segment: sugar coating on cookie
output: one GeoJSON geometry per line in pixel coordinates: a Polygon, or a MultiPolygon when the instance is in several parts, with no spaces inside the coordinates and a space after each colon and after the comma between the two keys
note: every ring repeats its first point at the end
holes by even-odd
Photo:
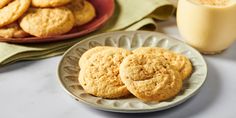
{"type": "Polygon", "coordinates": [[[23,18],[21,19],[20,24],[21,28],[28,33],[34,36],[41,37],[53,36],[63,34],[68,32],[73,28],[74,22],[74,17],[72,13],[68,8],[64,7],[61,7],[57,8],[30,8],[23,18]]]}
{"type": "Polygon", "coordinates": [[[20,38],[24,37],[29,36],[29,34],[23,31],[20,27],[17,22],[15,22],[13,23],[8,25],[1,28],[0,29],[0,37],[7,38],[20,38]]]}
{"type": "Polygon", "coordinates": [[[192,72],[192,65],[189,59],[185,56],[181,54],[175,53],[169,50],[163,48],[155,47],[140,47],[142,48],[138,48],[134,50],[133,49],[133,53],[140,54],[154,54],[156,55],[165,57],[170,63],[171,65],[175,66],[180,73],[181,73],[183,80],[187,79],[191,74],[192,72]]]}
{"type": "Polygon", "coordinates": [[[95,54],[89,59],[87,65],[86,63],[86,67],[82,68],[79,74],[79,81],[81,85],[87,93],[104,98],[118,98],[126,96],[130,94],[126,87],[123,83],[120,78],[119,69],[120,64],[124,58],[131,54],[131,52],[127,50],[119,48],[112,48],[96,53],[98,54],[95,54]]]}
{"type": "Polygon", "coordinates": [[[75,23],[78,27],[79,26],[83,25],[89,22],[93,19],[95,18],[96,14],[95,8],[94,8],[92,4],[87,1],[81,0],[72,0],[72,3],[67,6],[72,12],[74,14],[75,18],[75,23]]]}
{"type": "Polygon", "coordinates": [[[181,89],[182,87],[182,80],[179,72],[174,67],[170,65],[164,57],[157,56],[152,54],[134,54],[129,56],[124,59],[120,66],[120,75],[121,79],[126,86],[129,91],[138,98],[142,100],[147,102],[150,101],[161,101],[169,99],[177,95],[181,89]]]}
{"type": "Polygon", "coordinates": [[[71,2],[71,0],[32,0],[32,5],[35,7],[44,7],[42,8],[49,7],[57,7],[65,5],[71,2]]]}
{"type": "Polygon", "coordinates": [[[181,54],[178,54],[173,52],[167,51],[169,52],[164,52],[163,55],[170,63],[171,65],[175,66],[182,76],[183,81],[184,80],[188,78],[192,73],[193,67],[192,69],[192,64],[189,59],[185,56],[181,54]]]}
{"type": "Polygon", "coordinates": [[[163,48],[157,47],[142,47],[138,48],[132,51],[133,53],[144,54],[149,54],[156,53],[157,55],[163,53],[165,51],[166,51],[168,50],[163,48]]]}
{"type": "Polygon", "coordinates": [[[24,14],[28,9],[30,5],[31,1],[32,0],[15,0],[11,2],[6,6],[4,6],[4,7],[0,9],[0,27],[2,27],[6,25],[10,24],[14,22],[24,14]]]}
{"type": "Polygon", "coordinates": [[[0,5],[0,10],[2,8],[12,1],[13,0],[1,0],[0,5]]]}
{"type": "Polygon", "coordinates": [[[84,68],[82,67],[86,66],[86,64],[90,57],[95,54],[104,50],[111,48],[112,47],[104,46],[99,46],[92,48],[88,50],[84,53],[83,54],[80,58],[79,63],[80,68],[84,68]]]}

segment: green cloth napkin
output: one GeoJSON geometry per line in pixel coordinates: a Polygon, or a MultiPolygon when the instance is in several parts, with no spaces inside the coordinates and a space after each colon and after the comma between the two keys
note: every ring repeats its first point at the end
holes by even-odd
{"type": "Polygon", "coordinates": [[[116,7],[115,12],[112,18],[99,30],[82,37],[58,42],[38,44],[13,44],[1,42],[0,45],[0,66],[7,64],[12,63],[23,60],[35,60],[54,56],[63,54],[66,50],[76,43],[90,36],[105,32],[116,31],[121,30],[128,31],[141,29],[144,30],[156,30],[157,26],[155,20],[165,20],[169,18],[173,14],[175,10],[175,5],[168,0],[116,0],[116,7]]]}

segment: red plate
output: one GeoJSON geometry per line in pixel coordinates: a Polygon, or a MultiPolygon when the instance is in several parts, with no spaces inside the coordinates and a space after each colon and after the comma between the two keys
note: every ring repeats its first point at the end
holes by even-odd
{"type": "Polygon", "coordinates": [[[0,38],[1,43],[2,42],[19,43],[34,43],[51,42],[56,41],[69,39],[72,38],[77,38],[84,35],[96,30],[102,26],[113,14],[115,6],[114,1],[115,0],[87,0],[89,1],[93,4],[96,10],[96,18],[95,18],[90,22],[82,26],[74,28],[73,30],[66,34],[62,35],[46,37],[36,37],[18,38],[0,38]]]}

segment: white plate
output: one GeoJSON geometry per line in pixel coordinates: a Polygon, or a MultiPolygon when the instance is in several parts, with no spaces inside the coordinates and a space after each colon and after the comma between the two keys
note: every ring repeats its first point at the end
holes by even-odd
{"type": "Polygon", "coordinates": [[[84,103],[97,109],[108,111],[116,112],[129,113],[137,113],[150,112],[162,110],[175,106],[185,101],[196,93],[200,88],[203,84],[206,78],[207,74],[207,67],[205,62],[203,58],[200,53],[191,47],[184,43],[180,41],[160,33],[155,32],[141,31],[133,31],[129,32],[114,32],[106,33],[94,36],[84,40],[78,43],[69,49],[64,55],[59,65],[58,70],[58,74],[60,82],[65,90],[74,98],[79,101],[84,103]],[[89,49],[96,46],[106,46],[121,47],[127,49],[132,50],[139,47],[161,47],[186,55],[191,61],[193,65],[193,72],[191,76],[185,81],[183,89],[176,97],[170,100],[157,103],[145,103],[134,97],[130,98],[116,99],[105,99],[87,94],[80,85],[78,81],[78,74],[80,70],[78,64],[79,59],[84,52],[89,49]]]}

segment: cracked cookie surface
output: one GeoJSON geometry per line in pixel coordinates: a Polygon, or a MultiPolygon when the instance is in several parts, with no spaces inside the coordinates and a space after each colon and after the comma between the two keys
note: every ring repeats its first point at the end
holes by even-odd
{"type": "Polygon", "coordinates": [[[170,65],[164,57],[157,56],[152,54],[134,54],[129,56],[124,59],[120,66],[120,76],[122,81],[126,86],[129,91],[138,98],[142,100],[147,102],[150,101],[161,101],[169,99],[177,95],[181,89],[182,87],[182,80],[180,74],[176,69],[176,68],[170,65]]]}
{"type": "Polygon", "coordinates": [[[0,37],[7,38],[20,38],[24,37],[29,36],[29,34],[22,30],[18,24],[19,23],[15,22],[13,23],[8,25],[1,28],[0,29],[0,37]]]}
{"type": "Polygon", "coordinates": [[[130,93],[127,89],[123,82],[121,81],[119,72],[119,68],[120,64],[124,58],[131,54],[131,51],[119,48],[111,48],[97,53],[92,56],[91,57],[85,67],[84,67],[80,70],[79,77],[79,81],[81,85],[87,93],[97,96],[105,98],[118,98],[130,95],[130,93]]]}
{"type": "Polygon", "coordinates": [[[31,1],[32,0],[15,0],[11,2],[6,6],[4,6],[4,7],[0,9],[0,27],[3,27],[4,26],[12,23],[19,19],[28,9],[30,5],[31,1]]]}
{"type": "Polygon", "coordinates": [[[132,51],[137,54],[154,54],[158,56],[162,56],[167,59],[170,64],[174,66],[175,66],[182,76],[183,81],[184,80],[186,79],[191,75],[192,71],[192,65],[189,59],[185,56],[181,54],[175,53],[166,49],[157,47],[140,47],[142,48],[138,48],[132,51]]]}
{"type": "Polygon", "coordinates": [[[32,5],[35,7],[57,7],[65,5],[71,2],[71,0],[32,0],[32,5]]]}
{"type": "Polygon", "coordinates": [[[92,48],[88,50],[84,53],[83,54],[80,58],[79,63],[80,68],[84,68],[82,67],[86,66],[87,61],[91,58],[91,56],[97,53],[110,48],[112,47],[104,46],[98,46],[93,48],[92,48]]]}
{"type": "Polygon", "coordinates": [[[68,32],[73,28],[74,24],[74,17],[72,13],[68,8],[64,7],[61,7],[57,8],[30,8],[29,10],[21,20],[20,23],[21,28],[26,32],[34,36],[40,37],[53,36],[63,34],[68,32]]]}
{"type": "Polygon", "coordinates": [[[72,12],[74,14],[75,18],[75,25],[80,26],[85,24],[89,22],[94,18],[95,18],[96,14],[95,8],[94,8],[92,4],[86,1],[82,0],[72,0],[72,3],[67,6],[72,12]]]}

